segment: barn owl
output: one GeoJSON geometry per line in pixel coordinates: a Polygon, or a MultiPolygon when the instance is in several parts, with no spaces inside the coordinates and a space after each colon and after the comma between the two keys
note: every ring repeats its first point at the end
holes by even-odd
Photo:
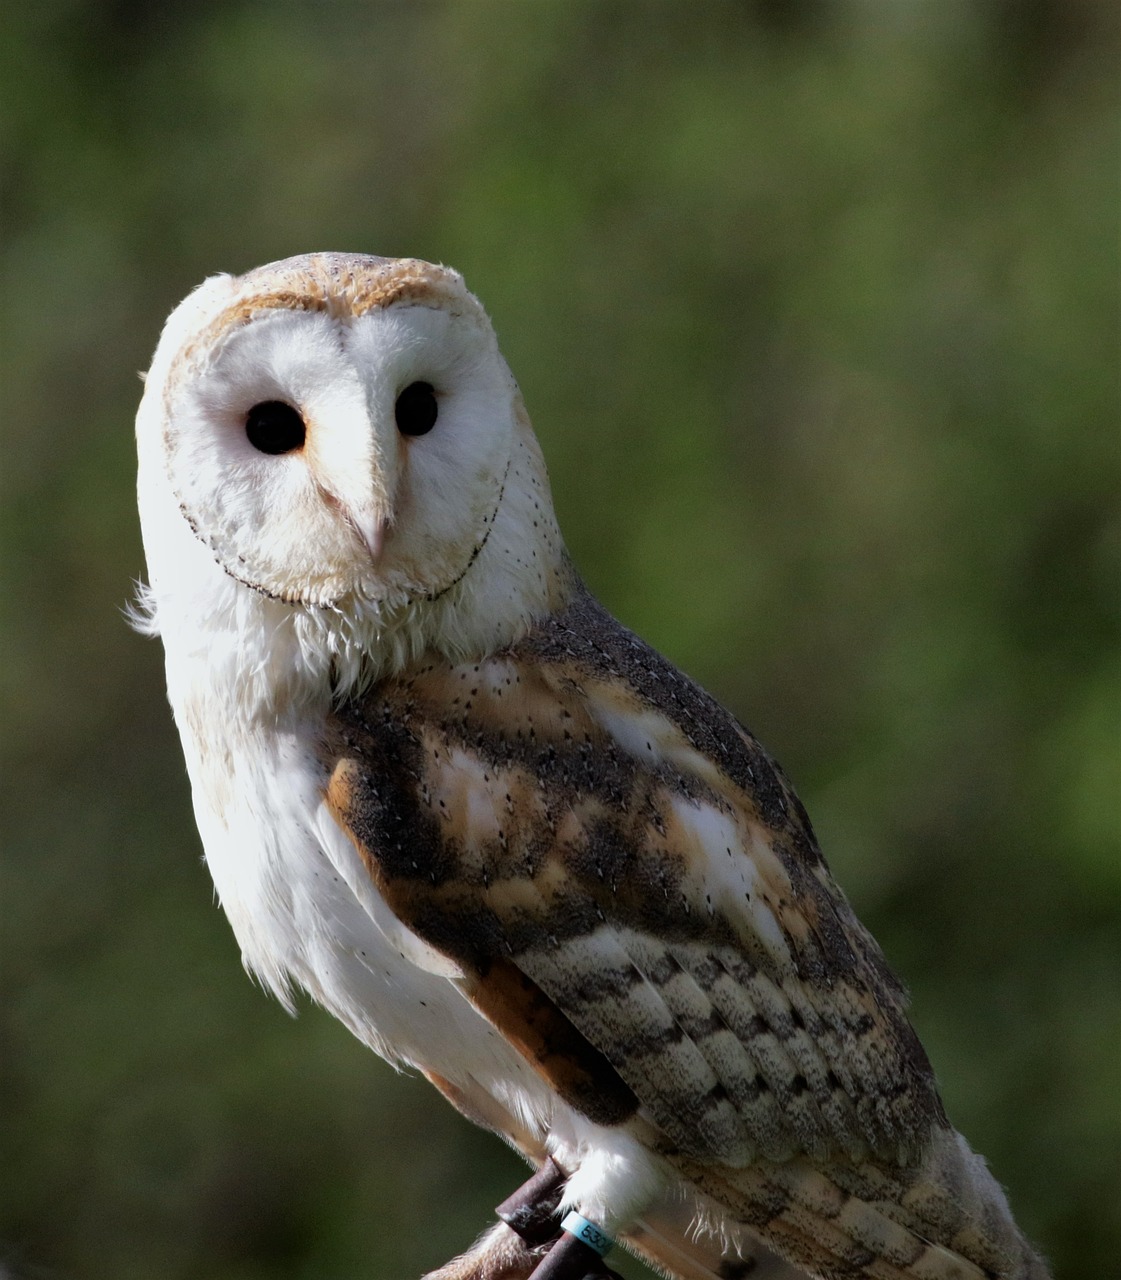
{"type": "Polygon", "coordinates": [[[720,704],[612,618],[587,592],[564,549],[538,444],[485,312],[455,271],[423,262],[322,252],[207,280],[171,314],[155,354],[138,416],[139,503],[148,569],[141,624],[164,640],[169,699],[181,734],[205,856],[248,969],[286,1005],[301,987],[390,1062],[418,1069],[464,1114],[502,1135],[537,1168],[476,1244],[432,1276],[445,1280],[566,1280],[611,1275],[602,1257],[615,1241],[679,1279],[1039,1280],[1047,1269],[1015,1226],[1002,1190],[946,1119],[927,1058],[906,1018],[903,990],[829,875],[803,808],[774,760],[720,704]]]}

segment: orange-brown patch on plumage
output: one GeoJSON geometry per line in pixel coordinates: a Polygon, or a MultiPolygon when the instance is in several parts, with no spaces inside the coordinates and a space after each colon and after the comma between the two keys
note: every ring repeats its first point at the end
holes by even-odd
{"type": "Polygon", "coordinates": [[[631,1089],[625,1085],[606,1056],[593,1046],[530,978],[508,960],[496,959],[482,972],[465,979],[461,985],[468,998],[501,1031],[563,1099],[600,1124],[618,1124],[631,1117],[639,1106],[631,1089]]]}

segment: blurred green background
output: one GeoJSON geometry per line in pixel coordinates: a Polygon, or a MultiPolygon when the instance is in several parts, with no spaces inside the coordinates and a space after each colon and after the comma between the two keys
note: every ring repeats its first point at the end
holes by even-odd
{"type": "Polygon", "coordinates": [[[180,753],[163,696],[160,648],[128,631],[120,611],[143,567],[134,507],[131,420],[163,316],[203,276],[328,247],[424,257],[458,266],[489,309],[542,439],[568,544],[594,589],[615,612],[724,699],[780,757],[805,799],[835,873],[913,991],[914,1020],[938,1069],[950,1113],[1007,1186],[1020,1221],[1070,1279],[1115,1274],[1121,1252],[1121,946],[1119,564],[1118,10],[1112,0],[758,0],[754,3],[229,3],[46,0],[7,7],[0,50],[4,144],[3,753],[0,1273],[28,1278],[408,1280],[466,1246],[523,1170],[497,1140],[466,1125],[421,1081],[396,1075],[311,1006],[294,1022],[247,981],[201,860],[180,753]]]}

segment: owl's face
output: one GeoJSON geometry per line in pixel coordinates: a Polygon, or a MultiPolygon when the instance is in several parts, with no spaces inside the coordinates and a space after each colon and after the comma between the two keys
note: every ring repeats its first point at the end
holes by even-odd
{"type": "Polygon", "coordinates": [[[214,277],[173,314],[153,367],[162,393],[158,416],[167,479],[184,519],[228,575],[274,600],[314,607],[346,607],[346,601],[433,601],[459,582],[489,539],[507,480],[522,415],[517,388],[498,350],[491,323],[455,272],[420,262],[322,254],[272,264],[239,278],[214,277]]]}

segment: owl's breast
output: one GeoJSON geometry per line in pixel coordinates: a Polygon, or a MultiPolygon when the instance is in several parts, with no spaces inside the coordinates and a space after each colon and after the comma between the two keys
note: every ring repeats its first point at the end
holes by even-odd
{"type": "Polygon", "coordinates": [[[219,735],[201,735],[188,716],[180,718],[199,828],[218,896],[240,946],[245,967],[291,1009],[293,988],[303,988],[386,1060],[415,1066],[463,1089],[483,1089],[525,1115],[541,1115],[543,1126],[554,1103],[539,1076],[457,989],[458,968],[405,927],[385,904],[356,849],[323,802],[325,779],[313,747],[322,733],[314,718],[282,728],[247,733],[234,727],[219,735]]]}

